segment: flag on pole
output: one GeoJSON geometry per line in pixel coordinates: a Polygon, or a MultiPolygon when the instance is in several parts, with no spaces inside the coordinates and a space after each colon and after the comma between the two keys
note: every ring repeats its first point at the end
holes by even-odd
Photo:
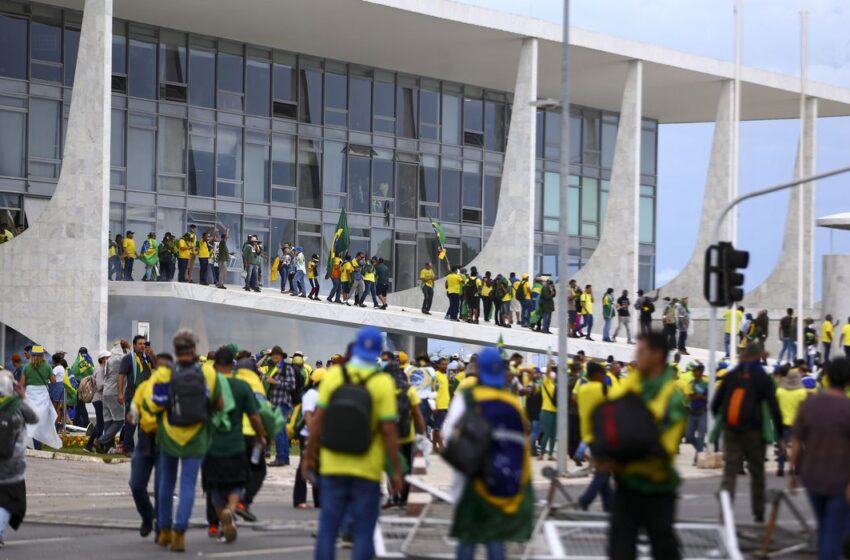
{"type": "Polygon", "coordinates": [[[334,259],[339,255],[344,253],[349,248],[350,242],[350,236],[347,221],[347,215],[345,210],[343,209],[340,215],[334,236],[329,245],[330,249],[326,269],[325,279],[329,278],[334,263],[334,259]]]}
{"type": "Polygon", "coordinates": [[[437,248],[437,257],[441,260],[445,260],[446,256],[445,241],[445,236],[443,231],[439,222],[432,218],[431,217],[430,221],[435,234],[436,235],[438,247],[437,248]]]}

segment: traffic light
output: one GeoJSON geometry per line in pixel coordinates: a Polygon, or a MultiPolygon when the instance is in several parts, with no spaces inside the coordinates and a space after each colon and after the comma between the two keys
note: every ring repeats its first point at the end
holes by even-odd
{"type": "Polygon", "coordinates": [[[710,305],[724,307],[742,300],[744,296],[743,288],[744,274],[737,269],[744,269],[748,266],[749,252],[736,250],[730,242],[720,242],[716,245],[710,246],[706,252],[704,279],[704,296],[710,305]]]}

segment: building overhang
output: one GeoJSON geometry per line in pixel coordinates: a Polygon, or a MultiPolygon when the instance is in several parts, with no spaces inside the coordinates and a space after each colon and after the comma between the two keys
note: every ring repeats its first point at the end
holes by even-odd
{"type": "MultiPolygon", "coordinates": [[[[562,25],[445,0],[114,0],[114,15],[118,18],[328,58],[505,91],[513,91],[521,38],[539,38],[539,97],[559,98],[562,25]]],[[[571,103],[618,112],[628,60],[643,59],[643,113],[663,123],[713,122],[721,81],[734,78],[733,63],[578,29],[571,29],[570,87],[571,103]]],[[[742,71],[742,120],[798,118],[800,78],[745,66],[742,71]]],[[[850,90],[821,83],[809,83],[808,93],[819,99],[819,116],[850,116],[850,90]]],[[[46,0],[51,3],[81,9],[83,0],[46,0]]]]}
{"type": "Polygon", "coordinates": [[[845,212],[825,216],[817,219],[815,224],[818,226],[833,229],[846,230],[850,230],[850,212],[845,212]]]}

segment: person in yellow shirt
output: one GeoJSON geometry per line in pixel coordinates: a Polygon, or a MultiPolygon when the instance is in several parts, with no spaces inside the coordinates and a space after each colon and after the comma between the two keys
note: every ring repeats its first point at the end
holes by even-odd
{"type": "Polygon", "coordinates": [[[827,314],[823,322],[821,332],[821,340],[823,347],[823,363],[827,363],[830,359],[831,348],[834,337],[834,329],[833,318],[831,314],[827,314]]]}
{"type": "Polygon", "coordinates": [[[198,254],[198,241],[195,224],[191,224],[187,233],[190,250],[190,255],[185,277],[185,282],[192,283],[192,273],[194,266],[195,260],[198,254]]]}
{"type": "Polygon", "coordinates": [[[435,380],[435,388],[436,392],[435,403],[435,410],[432,420],[432,437],[435,451],[441,450],[443,446],[441,431],[449,407],[450,399],[450,386],[447,371],[448,362],[445,357],[441,357],[436,363],[435,380]]]}
{"type": "Polygon", "coordinates": [[[187,281],[187,275],[190,271],[189,266],[193,250],[193,244],[189,233],[187,233],[182,236],[178,242],[178,282],[188,282],[190,278],[187,281]]]}
{"type": "MultiPolygon", "coordinates": [[[[733,338],[732,335],[732,307],[725,309],[724,316],[725,325],[724,336],[724,345],[725,355],[724,357],[728,359],[730,356],[730,350],[733,338]]],[[[743,312],[742,308],[735,309],[736,324],[739,329],[743,319],[743,312]]]]}
{"type": "Polygon", "coordinates": [[[592,285],[588,284],[580,297],[580,302],[581,314],[583,318],[582,324],[580,330],[585,331],[584,334],[587,340],[592,341],[591,334],[593,323],[593,294],[592,285]]]}
{"type": "MultiPolygon", "coordinates": [[[[575,454],[575,460],[581,461],[587,448],[593,440],[593,429],[591,417],[597,406],[606,400],[608,391],[605,381],[605,371],[602,366],[595,362],[590,362],[588,366],[588,383],[581,385],[576,396],[576,400],[580,425],[581,442],[575,454]]],[[[610,473],[605,471],[597,470],[585,491],[579,498],[579,507],[586,511],[598,495],[601,497],[603,510],[609,512],[611,497],[610,473]]]]}
{"type": "Polygon", "coordinates": [[[133,264],[138,255],[137,254],[136,245],[133,231],[127,231],[123,243],[123,280],[128,281],[133,281],[133,264]]]}
{"type": "Polygon", "coordinates": [[[494,304],[492,296],[493,288],[493,281],[491,277],[491,273],[487,270],[482,281],[480,292],[480,296],[482,301],[484,321],[489,323],[493,310],[493,304],[494,304]]]}
{"type": "Polygon", "coordinates": [[[423,295],[422,313],[430,316],[430,311],[433,300],[435,274],[433,270],[431,262],[426,262],[418,274],[423,295]]]}
{"type": "MultiPolygon", "coordinates": [[[[808,397],[809,393],[804,386],[800,375],[797,370],[790,370],[785,376],[781,378],[779,386],[776,390],[776,398],[782,415],[782,428],[781,441],[786,443],[785,450],[789,449],[792,429],[802,402],[808,397]]],[[[787,460],[787,450],[785,454],[780,452],[777,462],[777,476],[785,476],[785,464],[787,460]]]]}
{"type": "Polygon", "coordinates": [[[373,536],[380,509],[380,485],[386,457],[392,467],[390,480],[393,493],[400,492],[402,485],[402,472],[399,458],[396,387],[392,376],[379,370],[377,359],[382,352],[383,334],[375,327],[364,327],[357,334],[351,349],[351,358],[347,363],[330,368],[320,386],[316,409],[309,429],[308,454],[302,459],[301,468],[305,478],[313,479],[315,467],[319,465],[322,504],[315,553],[316,558],[334,558],[337,540],[345,511],[357,512],[354,516],[353,537],[356,558],[374,558],[373,536]],[[334,398],[337,392],[344,389],[352,394],[352,387],[365,388],[371,401],[370,440],[365,452],[358,453],[362,441],[351,434],[360,435],[363,428],[358,408],[347,399],[343,401],[334,398]]]}
{"type": "Polygon", "coordinates": [[[210,274],[209,266],[210,252],[210,242],[209,233],[205,232],[198,244],[198,252],[197,254],[200,265],[199,280],[199,284],[204,285],[209,285],[209,281],[208,274],[210,274]]]}
{"type": "Polygon", "coordinates": [[[347,305],[351,305],[348,301],[351,289],[353,274],[356,266],[356,261],[353,260],[350,255],[346,255],[343,260],[343,263],[340,270],[340,277],[342,296],[342,301],[347,305]]]}
{"type": "Polygon", "coordinates": [[[554,460],[554,449],[557,439],[557,401],[556,372],[555,368],[550,366],[547,371],[542,380],[541,389],[542,403],[540,415],[540,424],[541,428],[540,443],[538,460],[543,460],[543,456],[548,454],[548,460],[554,460]]]}
{"type": "Polygon", "coordinates": [[[460,301],[464,280],[462,276],[458,272],[458,267],[453,264],[450,274],[447,275],[445,282],[449,303],[448,318],[453,321],[459,321],[460,301]]]}
{"type": "Polygon", "coordinates": [[[310,292],[307,297],[310,299],[319,300],[319,296],[320,286],[318,278],[319,260],[319,256],[316,254],[312,254],[310,261],[307,262],[307,278],[311,288],[310,292]]]}
{"type": "Polygon", "coordinates": [[[839,343],[843,345],[845,356],[848,359],[850,359],[850,317],[848,317],[847,323],[843,326],[839,343]]]}

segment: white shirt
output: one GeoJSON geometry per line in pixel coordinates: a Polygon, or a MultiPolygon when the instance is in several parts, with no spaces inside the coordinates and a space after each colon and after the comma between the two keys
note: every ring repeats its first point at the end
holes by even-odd
{"type": "Polygon", "coordinates": [[[53,368],[53,372],[55,379],[57,383],[63,383],[65,375],[65,369],[62,365],[58,365],[53,368]]]}
{"type": "Polygon", "coordinates": [[[307,413],[314,413],[317,406],[318,392],[316,388],[310,388],[302,397],[302,404],[301,413],[305,420],[304,428],[301,430],[300,435],[306,438],[309,437],[308,425],[306,421],[306,417],[307,413]]]}
{"type": "MultiPolygon", "coordinates": [[[[466,410],[466,402],[464,398],[453,398],[451,402],[445,418],[441,432],[443,435],[443,445],[447,445],[451,438],[456,424],[462,417],[466,410]]],[[[454,477],[450,491],[455,503],[459,501],[463,493],[465,486],[467,480],[465,476],[458,471],[454,471],[454,477]]]]}

